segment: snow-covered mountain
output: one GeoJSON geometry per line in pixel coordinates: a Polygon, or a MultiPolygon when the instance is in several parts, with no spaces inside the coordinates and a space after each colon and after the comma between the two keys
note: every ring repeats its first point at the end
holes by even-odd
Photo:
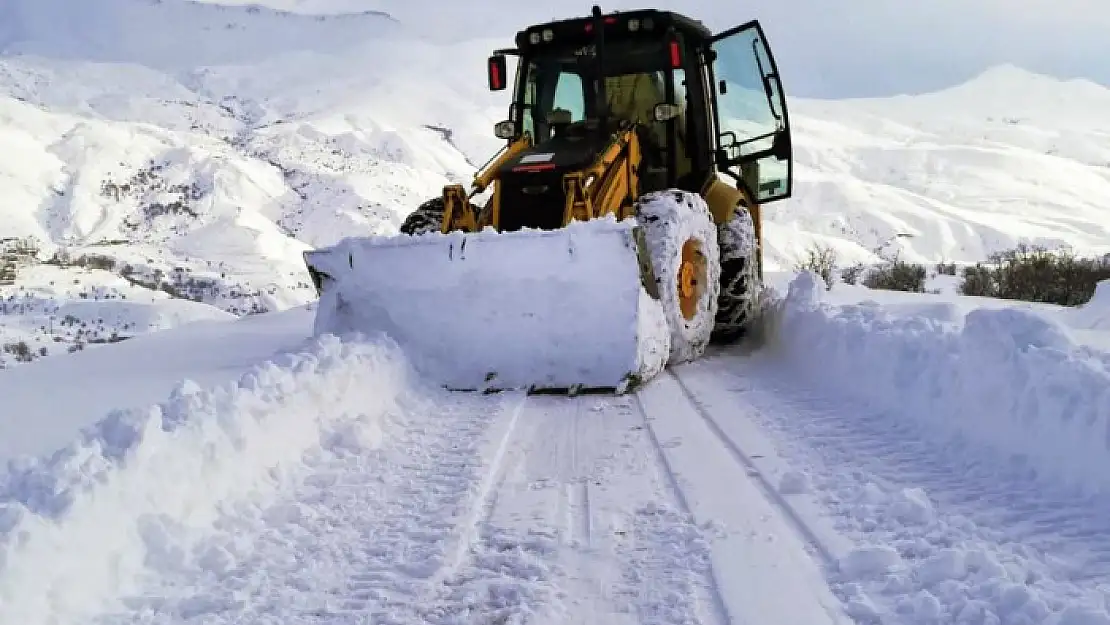
{"type": "MultiPolygon", "coordinates": [[[[119,338],[192,320],[287,308],[313,299],[300,252],[354,234],[393,232],[408,211],[449,181],[462,181],[499,147],[491,126],[505,115],[506,101],[485,90],[483,57],[512,36],[447,45],[420,39],[383,11],[356,11],[362,3],[227,6],[174,0],[108,0],[75,4],[62,0],[18,0],[4,4],[0,36],[0,235],[12,284],[3,285],[3,344],[29,340],[26,355],[119,338]]],[[[1000,67],[964,85],[926,96],[856,101],[792,101],[797,154],[797,197],[767,210],[768,267],[788,267],[814,241],[832,244],[846,261],[874,259],[874,249],[900,246],[909,260],[975,261],[1021,240],[1074,246],[1081,252],[1110,251],[1110,227],[1103,198],[1110,197],[1110,124],[1103,115],[1110,92],[1091,83],[1062,81],[1000,67]]]]}
{"type": "Polygon", "coordinates": [[[926,95],[876,99],[829,101],[794,100],[793,107],[799,166],[797,197],[769,211],[768,244],[777,258],[784,258],[811,236],[855,256],[905,232],[913,237],[898,240],[905,258],[917,261],[975,261],[1022,241],[1053,247],[1070,245],[1082,254],[1110,251],[1110,134],[1110,90],[1085,80],[1063,80],[1037,75],[1012,66],[1000,66],[987,71],[967,83],[926,95]]]}

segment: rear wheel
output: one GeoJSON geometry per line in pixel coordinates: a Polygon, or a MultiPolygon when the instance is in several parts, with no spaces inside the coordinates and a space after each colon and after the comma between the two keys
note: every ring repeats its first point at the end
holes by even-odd
{"type": "Polygon", "coordinates": [[[440,232],[445,212],[445,204],[442,196],[428,200],[422,204],[406,217],[399,229],[402,234],[411,235],[418,235],[430,232],[440,232]]]}
{"type": "Polygon", "coordinates": [[[754,225],[750,214],[744,206],[738,206],[730,220],[718,226],[718,239],[720,243],[720,257],[721,267],[719,297],[714,330],[712,336],[713,342],[722,344],[734,342],[744,337],[756,316],[759,296],[762,286],[757,264],[758,256],[754,225]]]}
{"type": "Polygon", "coordinates": [[[694,360],[703,354],[710,340],[718,305],[720,270],[720,254],[716,230],[708,207],[699,195],[674,189],[646,194],[636,202],[636,215],[645,232],[657,285],[671,337],[670,363],[675,364],[694,360]]]}

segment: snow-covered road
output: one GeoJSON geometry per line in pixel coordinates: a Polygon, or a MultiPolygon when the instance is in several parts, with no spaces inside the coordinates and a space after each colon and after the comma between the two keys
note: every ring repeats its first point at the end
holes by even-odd
{"type": "Polygon", "coordinates": [[[995,623],[1033,625],[1058,612],[1059,623],[1103,623],[1104,581],[1110,572],[1110,522],[1099,516],[1107,501],[1053,492],[979,447],[944,445],[892,413],[875,410],[799,383],[794,371],[767,354],[717,354],[665,374],[634,395],[576,397],[426,393],[406,396],[384,419],[345,423],[308,454],[306,471],[266,505],[229,507],[187,554],[149,556],[143,584],[93,621],[102,625],[130,623],[592,623],[642,624],[995,623]]]}
{"type": "Polygon", "coordinates": [[[806,384],[793,369],[763,354],[747,358],[717,357],[685,367],[680,374],[687,387],[710,412],[730,414],[718,424],[724,437],[742,441],[754,468],[776,486],[787,506],[795,512],[823,559],[838,563],[829,569],[832,588],[860,623],[1105,624],[1110,566],[1110,520],[1103,514],[1110,500],[1036,481],[1035,472],[1028,466],[969,441],[951,441],[895,412],[855,402],[806,384]]]}
{"type": "Polygon", "coordinates": [[[847,623],[815,563],[789,525],[789,512],[773,501],[760,501],[760,479],[732,455],[732,444],[711,430],[690,401],[673,391],[678,379],[668,376],[627,397],[427,394],[406,400],[383,421],[348,424],[309,456],[307,470],[284,495],[264,506],[229,508],[191,549],[197,557],[163,555],[146,573],[144,583],[95,623],[354,623],[576,623],[599,622],[624,624],[847,623]]]}
{"type": "MultiPolygon", "coordinates": [[[[1110,625],[1110,527],[1104,483],[1110,355],[1074,342],[1050,312],[951,307],[832,303],[810,276],[792,281],[770,341],[754,353],[729,349],[666,372],[629,396],[448,393],[415,375],[402,350],[387,340],[306,340],[307,311],[150,337],[20,368],[0,382],[32,395],[34,381],[123,369],[137,355],[163,368],[130,365],[147,388],[134,405],[174,387],[167,402],[97,417],[101,408],[39,393],[32,419],[0,421],[0,427],[55,451],[11,459],[0,476],[0,623],[87,624],[274,623],[576,623],[740,625],[899,624],[1110,625]],[[246,354],[274,354],[229,383],[251,359],[246,354]],[[64,428],[88,423],[76,439],[64,428]],[[175,358],[185,348],[206,358],[175,358]],[[183,376],[207,383],[172,384],[183,376]]],[[[105,387],[97,402],[122,395],[105,387]]]]}

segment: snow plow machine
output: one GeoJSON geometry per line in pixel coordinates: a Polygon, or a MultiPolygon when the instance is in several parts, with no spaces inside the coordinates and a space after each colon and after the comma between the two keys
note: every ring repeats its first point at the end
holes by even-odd
{"type": "Polygon", "coordinates": [[[761,206],[792,195],[792,146],[785,98],[774,59],[758,20],[713,35],[702,23],[674,12],[648,9],[605,14],[595,5],[590,16],[530,26],[516,34],[514,48],[494,51],[487,61],[490,90],[508,90],[508,57],[516,58],[508,120],[495,124],[495,133],[506,145],[476,172],[470,189],[452,184],[408,215],[396,236],[351,237],[325,248],[304,252],[309,273],[320,296],[314,333],[386,334],[402,347],[415,366],[449,389],[488,392],[513,389],[574,394],[581,392],[625,393],[661,372],[668,365],[698,359],[710,343],[737,342],[757,315],[762,287],[761,206]]]}

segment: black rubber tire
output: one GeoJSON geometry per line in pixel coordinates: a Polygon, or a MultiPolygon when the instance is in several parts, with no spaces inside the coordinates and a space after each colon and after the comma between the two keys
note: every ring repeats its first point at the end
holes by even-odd
{"type": "Polygon", "coordinates": [[[443,197],[438,197],[428,200],[422,204],[406,217],[399,229],[402,234],[413,236],[441,230],[445,209],[443,197]]]}
{"type": "Polygon", "coordinates": [[[716,317],[717,288],[720,283],[717,232],[711,213],[703,198],[698,194],[675,189],[644,194],[636,201],[634,211],[647,239],[651,262],[670,336],[669,364],[679,364],[696,360],[703,354],[710,341],[716,317]],[[696,240],[704,261],[704,288],[699,295],[694,316],[687,320],[679,309],[678,278],[683,246],[688,239],[696,240]]]}
{"type": "Polygon", "coordinates": [[[718,225],[718,240],[720,247],[721,281],[718,299],[718,308],[711,340],[715,344],[728,344],[737,342],[745,336],[756,315],[762,286],[759,271],[754,225],[750,214],[744,206],[738,206],[729,222],[718,225]]]}

